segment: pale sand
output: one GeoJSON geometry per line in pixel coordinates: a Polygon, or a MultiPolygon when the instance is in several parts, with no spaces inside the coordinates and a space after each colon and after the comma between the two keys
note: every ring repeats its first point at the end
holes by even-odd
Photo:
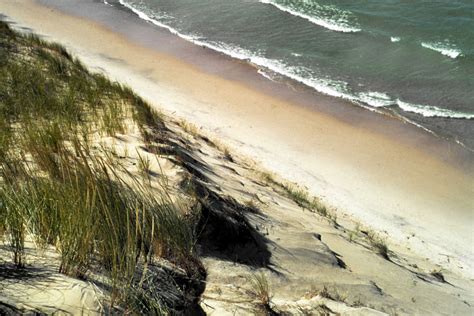
{"type": "Polygon", "coordinates": [[[30,1],[1,1],[0,10],[10,18],[17,22],[66,45],[88,65],[103,70],[112,78],[128,84],[157,107],[202,126],[243,153],[257,159],[264,166],[290,179],[306,185],[310,191],[323,198],[329,203],[380,230],[386,230],[392,239],[417,251],[445,267],[472,276],[473,271],[473,206],[474,187],[471,167],[468,172],[456,168],[416,148],[416,141],[403,143],[389,136],[347,123],[330,116],[263,93],[244,84],[209,74],[172,56],[143,47],[97,23],[63,14],[56,10],[37,5],[30,1]]]}
{"type": "Polygon", "coordinates": [[[103,299],[106,298],[102,290],[90,282],[76,279],[57,272],[60,264],[60,256],[52,246],[39,251],[32,240],[26,240],[25,245],[25,251],[28,262],[28,269],[18,270],[10,263],[11,252],[7,251],[7,247],[0,247],[0,261],[1,267],[0,278],[1,282],[0,291],[0,302],[13,306],[21,310],[34,310],[49,314],[62,315],[76,315],[80,314],[91,315],[101,315],[103,299]]]}

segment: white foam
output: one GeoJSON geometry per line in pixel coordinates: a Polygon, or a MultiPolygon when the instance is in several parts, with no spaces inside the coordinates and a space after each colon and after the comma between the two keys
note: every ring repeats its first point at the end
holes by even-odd
{"type": "Polygon", "coordinates": [[[384,93],[369,91],[371,92],[364,92],[359,94],[359,100],[371,106],[376,107],[384,107],[389,106],[395,104],[395,101],[388,95],[384,93]]]}
{"type": "Polygon", "coordinates": [[[273,77],[267,72],[261,69],[257,69],[259,70],[257,72],[264,77],[269,80],[274,81],[275,81],[273,77]]]}
{"type": "Polygon", "coordinates": [[[354,32],[358,32],[362,30],[356,27],[350,26],[347,22],[339,20],[340,21],[335,21],[327,18],[311,16],[297,11],[291,8],[282,5],[275,2],[271,0],[260,0],[261,3],[273,5],[282,11],[286,12],[293,15],[307,20],[314,24],[321,26],[334,31],[349,33],[354,32]]]}
{"type": "Polygon", "coordinates": [[[402,39],[400,37],[391,37],[391,42],[398,42],[402,39]]]}
{"type": "Polygon", "coordinates": [[[267,68],[273,72],[284,76],[311,87],[321,93],[350,100],[356,100],[346,89],[347,84],[345,82],[328,79],[313,78],[310,74],[309,70],[303,67],[295,67],[286,65],[283,61],[269,59],[257,55],[244,49],[227,44],[221,43],[203,43],[203,45],[214,50],[221,52],[230,56],[241,60],[245,60],[261,67],[267,68]]]}
{"type": "Polygon", "coordinates": [[[125,7],[129,9],[137,15],[142,19],[151,23],[157,26],[164,28],[168,30],[173,34],[178,36],[186,40],[190,41],[194,43],[199,44],[195,39],[194,37],[182,34],[177,30],[157,20],[152,18],[145,13],[137,9],[123,0],[119,0],[119,3],[125,7]]]}
{"type": "Polygon", "coordinates": [[[454,59],[458,57],[462,56],[462,52],[453,45],[448,42],[436,42],[432,43],[426,42],[422,42],[421,45],[426,48],[436,51],[444,55],[454,59]]]}
{"type": "Polygon", "coordinates": [[[435,106],[414,104],[404,102],[398,99],[397,104],[400,108],[407,112],[410,112],[420,114],[425,117],[440,117],[445,118],[466,119],[474,119],[474,113],[469,113],[453,111],[452,110],[440,108],[435,106]]]}

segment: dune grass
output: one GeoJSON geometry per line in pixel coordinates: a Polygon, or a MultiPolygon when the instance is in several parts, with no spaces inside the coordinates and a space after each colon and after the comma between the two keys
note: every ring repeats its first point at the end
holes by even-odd
{"type": "Polygon", "coordinates": [[[294,183],[286,181],[281,182],[276,180],[274,175],[268,171],[256,170],[257,173],[262,181],[272,186],[275,186],[281,188],[287,197],[295,202],[300,207],[317,213],[322,216],[327,218],[336,224],[337,216],[334,212],[331,212],[321,200],[316,197],[310,195],[308,190],[294,183]]]}
{"type": "Polygon", "coordinates": [[[327,208],[319,199],[315,197],[311,197],[308,191],[304,188],[292,183],[285,183],[281,185],[284,190],[289,198],[291,199],[301,207],[318,213],[322,216],[327,217],[331,219],[333,216],[327,208]]]}
{"type": "Polygon", "coordinates": [[[262,314],[271,315],[272,310],[270,305],[271,303],[271,295],[270,286],[267,277],[262,273],[257,273],[247,278],[247,279],[251,287],[249,293],[256,301],[257,309],[258,314],[262,314]]]}
{"type": "MultiPolygon", "coordinates": [[[[164,311],[161,302],[144,301],[136,285],[138,269],[158,255],[166,258],[179,265],[193,257],[194,223],[177,204],[173,202],[163,187],[161,192],[152,191],[111,156],[96,147],[94,139],[101,136],[112,136],[126,131],[126,119],[131,120],[144,130],[147,125],[162,124],[159,115],[144,101],[128,88],[112,82],[102,75],[90,73],[60,45],[48,43],[33,35],[21,35],[11,30],[6,23],[0,23],[0,236],[10,246],[13,262],[19,267],[25,266],[25,238],[33,238],[38,246],[54,246],[61,255],[60,273],[86,279],[90,270],[99,268],[107,275],[112,287],[112,304],[129,303],[130,296],[141,297],[140,312],[164,311]]],[[[146,177],[150,162],[141,160],[142,177],[146,177]]]]}
{"type": "Polygon", "coordinates": [[[384,239],[379,235],[375,232],[370,230],[367,234],[367,238],[370,244],[377,253],[382,257],[387,260],[390,260],[389,255],[389,251],[388,246],[385,239],[384,239]]]}

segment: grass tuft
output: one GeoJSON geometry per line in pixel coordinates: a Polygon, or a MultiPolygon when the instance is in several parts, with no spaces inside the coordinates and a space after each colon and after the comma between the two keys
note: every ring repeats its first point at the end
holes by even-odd
{"type": "Polygon", "coordinates": [[[271,304],[271,296],[270,287],[267,279],[264,273],[257,273],[248,278],[251,288],[250,293],[257,302],[257,306],[260,311],[268,313],[270,311],[272,311],[270,304],[271,304]]]}
{"type": "Polygon", "coordinates": [[[380,256],[387,260],[390,260],[389,255],[389,250],[385,240],[382,238],[376,233],[372,231],[369,231],[367,235],[369,241],[371,245],[376,251],[380,256]]]}

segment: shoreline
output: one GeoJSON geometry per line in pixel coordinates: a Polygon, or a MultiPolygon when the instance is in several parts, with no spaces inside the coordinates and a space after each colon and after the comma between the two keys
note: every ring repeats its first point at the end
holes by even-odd
{"type": "MultiPolygon", "coordinates": [[[[159,108],[196,123],[258,161],[265,167],[310,188],[311,193],[321,196],[329,203],[380,230],[387,230],[387,234],[400,243],[415,229],[417,236],[407,243],[412,249],[423,251],[435,261],[460,271],[456,266],[458,260],[464,264],[472,258],[470,227],[472,220],[472,169],[472,154],[464,154],[456,148],[437,159],[428,153],[440,151],[438,146],[442,141],[431,141],[430,137],[409,127],[404,136],[420,134],[416,138],[409,138],[408,145],[387,135],[404,130],[402,124],[361,109],[351,109],[331,106],[326,97],[321,96],[315,110],[313,97],[300,97],[300,92],[281,89],[275,96],[268,95],[274,86],[254,76],[249,85],[233,80],[231,76],[239,76],[251,66],[232,61],[235,67],[222,55],[222,64],[230,64],[226,69],[213,68],[215,64],[209,64],[215,73],[206,73],[199,67],[185,62],[182,58],[155,51],[107,28],[106,17],[103,24],[65,15],[54,9],[38,6],[29,1],[16,1],[8,4],[2,3],[0,7],[11,18],[65,44],[88,65],[106,72],[111,78],[128,84],[159,108]],[[447,258],[438,254],[435,244],[439,244],[442,252],[451,246],[459,251],[450,263],[442,262],[447,258]],[[450,236],[456,240],[444,240],[453,229],[459,230],[459,236],[450,236]],[[447,212],[454,208],[458,210],[457,219],[447,212]],[[460,171],[442,160],[460,164],[460,171]],[[417,149],[422,144],[428,152],[417,149]],[[288,102],[297,95],[297,102],[288,102]],[[222,75],[223,71],[229,71],[228,77],[222,75]],[[292,161],[297,156],[301,161],[292,161]],[[428,244],[431,249],[422,249],[428,244]],[[466,258],[460,256],[467,251],[466,258]],[[445,183],[438,183],[441,177],[445,183]]],[[[144,21],[134,21],[131,15],[125,22],[144,29],[148,27],[144,21]]],[[[191,44],[176,44],[177,39],[168,39],[182,48],[191,44]]],[[[472,274],[472,267],[465,267],[463,271],[472,274]]],[[[206,58],[193,56],[187,50],[188,58],[206,58]]]]}
{"type": "MultiPolygon", "coordinates": [[[[406,145],[418,148],[458,167],[468,168],[470,173],[474,176],[474,151],[458,142],[443,137],[428,129],[410,121],[408,117],[402,117],[398,114],[385,109],[368,108],[343,99],[323,94],[304,84],[289,78],[280,81],[270,80],[258,72],[263,69],[249,61],[235,58],[228,55],[182,38],[171,31],[167,28],[161,27],[138,16],[136,12],[125,6],[107,4],[105,7],[116,9],[105,14],[104,5],[100,10],[87,10],[92,4],[83,3],[70,5],[49,0],[36,0],[43,5],[53,7],[64,13],[98,23],[118,35],[137,45],[174,58],[210,75],[237,82],[239,84],[266,94],[293,105],[303,106],[309,109],[329,116],[348,124],[387,136],[406,145]],[[123,20],[132,25],[132,31],[122,27],[123,20]]],[[[99,9],[102,4],[96,3],[93,8],[99,9]]]]}
{"type": "MultiPolygon", "coordinates": [[[[302,78],[274,68],[274,66],[255,60],[243,53],[236,52],[215,46],[199,39],[181,33],[177,30],[160,22],[122,1],[107,3],[107,5],[118,10],[125,11],[142,20],[157,31],[152,33],[140,28],[139,36],[133,31],[121,28],[120,24],[115,24],[108,17],[106,23],[102,14],[98,15],[88,10],[84,10],[81,4],[63,4],[48,0],[39,0],[43,4],[53,6],[69,14],[75,15],[101,23],[111,27],[113,31],[122,35],[140,45],[175,57],[197,67],[210,74],[216,74],[227,79],[237,81],[243,84],[271,95],[275,95],[291,103],[300,105],[332,115],[351,124],[359,124],[353,117],[358,115],[356,110],[346,108],[350,107],[363,108],[363,112],[370,111],[412,125],[413,133],[420,133],[420,129],[443,140],[438,142],[456,143],[474,154],[474,146],[468,137],[459,137],[450,130],[442,131],[434,126],[441,123],[417,121],[413,115],[414,112],[403,110],[404,114],[390,107],[373,108],[354,97],[341,96],[337,97],[330,92],[322,90],[307,82],[302,78]],[[151,42],[147,38],[157,38],[166,40],[167,45],[162,45],[151,42]],[[273,84],[266,84],[261,82],[262,76],[273,81],[273,84]],[[238,68],[234,65],[229,67],[228,63],[241,64],[238,68]],[[297,90],[297,94],[288,93],[290,89],[297,90]],[[273,74],[283,78],[271,79],[273,74]],[[230,69],[229,73],[217,69],[230,69]],[[283,87],[276,88],[278,84],[283,87]],[[258,72],[259,76],[255,76],[258,72]]],[[[372,130],[382,133],[387,132],[382,128],[378,128],[378,124],[374,124],[377,119],[369,114],[362,114],[363,126],[367,125],[372,130]],[[365,117],[371,117],[367,121],[365,117]]],[[[396,106],[400,108],[413,106],[398,100],[396,106]]],[[[452,123],[461,123],[463,119],[451,119],[452,123]]],[[[387,135],[393,137],[396,133],[387,133],[387,135]]],[[[440,150],[435,155],[443,155],[440,150]]],[[[405,137],[410,139],[410,134],[405,137]]],[[[424,147],[430,144],[425,143],[424,147]]]]}

